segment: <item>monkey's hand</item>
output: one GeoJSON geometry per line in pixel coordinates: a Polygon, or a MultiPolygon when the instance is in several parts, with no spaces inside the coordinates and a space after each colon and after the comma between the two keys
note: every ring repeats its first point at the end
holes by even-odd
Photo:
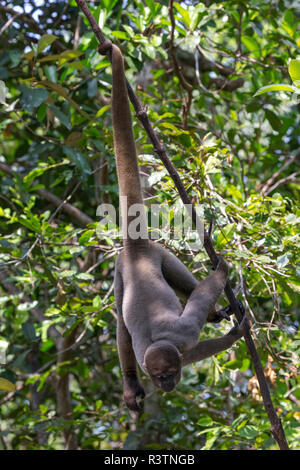
{"type": "MultiPolygon", "coordinates": [[[[228,305],[222,309],[210,313],[207,320],[209,322],[218,323],[225,319],[226,320],[230,320],[230,316],[234,313],[230,305],[228,305]]],[[[237,300],[240,310],[243,315],[245,315],[245,309],[242,302],[238,299],[237,300]]]]}
{"type": "Polygon", "coordinates": [[[139,396],[142,400],[145,396],[145,392],[139,381],[137,376],[126,376],[128,377],[124,377],[124,390],[123,397],[126,404],[129,409],[136,412],[141,411],[141,405],[136,401],[139,396]]]}
{"type": "Polygon", "coordinates": [[[231,337],[234,341],[234,342],[241,338],[241,337],[245,335],[245,334],[250,328],[250,326],[246,316],[244,315],[243,319],[242,319],[241,323],[238,324],[235,320],[234,322],[234,326],[229,332],[227,335],[231,337]]]}

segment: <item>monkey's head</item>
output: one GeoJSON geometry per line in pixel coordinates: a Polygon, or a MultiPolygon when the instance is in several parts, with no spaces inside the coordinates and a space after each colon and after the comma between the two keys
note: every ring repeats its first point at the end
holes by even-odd
{"type": "Polygon", "coordinates": [[[176,347],[166,341],[158,341],[147,348],[144,358],[143,368],[149,375],[155,386],[166,392],[171,392],[181,379],[182,356],[176,347]]]}

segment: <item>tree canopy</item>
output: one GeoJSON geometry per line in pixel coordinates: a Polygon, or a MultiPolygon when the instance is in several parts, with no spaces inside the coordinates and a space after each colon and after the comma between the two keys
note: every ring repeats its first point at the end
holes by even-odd
{"type": "MultiPolygon", "coordinates": [[[[99,231],[99,206],[110,203],[118,210],[118,189],[114,157],[110,103],[112,78],[109,59],[98,54],[96,38],[75,0],[3,0],[0,6],[0,331],[0,448],[7,449],[277,449],[260,395],[257,379],[244,340],[240,340],[233,348],[185,369],[182,381],[172,393],[154,392],[144,377],[148,393],[141,416],[130,415],[122,400],[122,380],[116,346],[116,314],[113,291],[114,260],[123,243],[116,229],[110,225],[99,231]]],[[[199,208],[207,226],[213,221],[212,240],[216,250],[230,263],[230,281],[238,297],[244,303],[275,406],[282,422],[291,449],[299,448],[299,312],[299,162],[300,152],[299,129],[300,39],[298,2],[257,0],[199,1],[105,0],[87,3],[106,38],[119,45],[125,58],[127,78],[145,107],[154,130],[158,133],[192,200],[199,208]]],[[[170,176],[158,157],[133,111],[134,130],[141,174],[147,179],[146,202],[171,208],[180,199],[170,176]]],[[[201,281],[211,268],[206,252],[186,239],[172,237],[172,230],[160,230],[160,242],[173,251],[201,281]]],[[[205,325],[201,338],[217,337],[231,329],[229,322],[205,325]]]]}

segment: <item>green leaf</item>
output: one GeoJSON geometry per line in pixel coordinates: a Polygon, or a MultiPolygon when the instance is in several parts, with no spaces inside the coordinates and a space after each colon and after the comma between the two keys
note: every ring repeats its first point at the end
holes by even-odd
{"type": "Polygon", "coordinates": [[[84,180],[86,180],[87,175],[90,174],[91,170],[89,165],[84,155],[78,150],[76,150],[64,144],[63,149],[64,153],[70,158],[77,167],[79,170],[81,175],[83,176],[84,180]]]}
{"type": "Polygon", "coordinates": [[[18,50],[13,49],[13,50],[8,51],[11,63],[11,66],[14,67],[18,66],[20,62],[23,55],[23,52],[22,52],[18,50]]]}
{"type": "Polygon", "coordinates": [[[249,370],[249,368],[251,364],[251,363],[250,359],[247,358],[242,360],[242,365],[240,367],[240,371],[243,372],[247,371],[248,368],[249,370]]]}
{"type": "Polygon", "coordinates": [[[88,90],[88,97],[90,98],[94,98],[96,96],[98,89],[98,84],[97,79],[93,78],[95,79],[93,79],[89,81],[87,86],[88,90]]]}
{"type": "Polygon", "coordinates": [[[231,223],[222,228],[222,231],[218,234],[217,243],[219,245],[224,245],[229,242],[232,238],[234,234],[236,229],[236,225],[235,223],[231,223]]]}
{"type": "Polygon", "coordinates": [[[78,273],[77,272],[76,270],[65,270],[59,273],[59,278],[63,279],[64,278],[71,278],[78,273]]]}
{"type": "Polygon", "coordinates": [[[128,34],[129,37],[132,38],[133,38],[135,34],[133,29],[129,26],[124,24],[123,27],[128,34]]]}
{"type": "Polygon", "coordinates": [[[102,7],[106,9],[108,12],[111,11],[117,2],[119,0],[102,0],[102,7]]]}
{"type": "Polygon", "coordinates": [[[93,236],[94,232],[93,230],[88,230],[84,232],[81,236],[78,241],[79,243],[79,244],[83,245],[90,240],[91,237],[93,236]]]}
{"type": "Polygon", "coordinates": [[[58,108],[55,105],[47,103],[49,107],[53,113],[62,124],[69,130],[73,129],[72,128],[72,126],[70,122],[68,117],[58,108]]]}
{"type": "Polygon", "coordinates": [[[258,428],[252,425],[245,425],[245,426],[238,430],[238,434],[243,437],[247,439],[252,439],[256,438],[259,434],[260,432],[258,428]]]}
{"type": "Polygon", "coordinates": [[[123,40],[127,40],[129,38],[127,34],[123,31],[113,31],[112,33],[112,37],[113,36],[118,39],[123,40]]]}
{"type": "Polygon", "coordinates": [[[38,109],[37,114],[37,118],[39,122],[42,122],[46,116],[47,111],[47,107],[45,103],[42,103],[38,109]]]}
{"type": "Polygon", "coordinates": [[[145,0],[146,5],[147,5],[151,12],[152,16],[154,16],[156,11],[156,5],[154,1],[152,0],[145,0]]]}
{"type": "Polygon", "coordinates": [[[96,115],[96,119],[97,118],[103,115],[106,111],[110,109],[111,106],[109,105],[105,105],[107,106],[102,106],[104,107],[100,108],[96,115]]]}
{"type": "Polygon", "coordinates": [[[290,75],[293,82],[298,82],[300,79],[300,60],[290,60],[288,67],[288,70],[290,75]]]}
{"type": "Polygon", "coordinates": [[[268,85],[261,88],[253,95],[256,96],[261,95],[261,94],[273,91],[284,91],[295,92],[295,87],[291,86],[292,85],[280,84],[271,84],[273,85],[268,85]]]}
{"type": "Polygon", "coordinates": [[[55,83],[57,82],[57,67],[54,65],[49,65],[51,66],[46,66],[44,70],[45,70],[45,74],[48,80],[55,83]]]}
{"type": "Polygon", "coordinates": [[[297,25],[297,22],[295,21],[293,12],[290,10],[286,10],[285,14],[284,15],[282,26],[284,30],[288,33],[290,37],[293,37],[294,36],[294,32],[297,25]]]}
{"type": "Polygon", "coordinates": [[[9,392],[16,390],[15,389],[15,385],[13,384],[9,381],[3,378],[0,378],[0,390],[10,391],[9,392]]]}
{"type": "Polygon", "coordinates": [[[25,337],[28,341],[33,342],[37,340],[35,329],[32,323],[28,322],[24,322],[23,324],[22,322],[22,329],[25,337]]]}
{"type": "Polygon", "coordinates": [[[76,279],[85,280],[93,280],[94,278],[93,274],[85,273],[80,273],[76,274],[76,279]]]}
{"type": "Polygon", "coordinates": [[[174,5],[175,9],[181,14],[182,18],[184,24],[189,28],[191,20],[190,17],[188,9],[181,6],[180,3],[175,2],[174,5]]]}
{"type": "Polygon", "coordinates": [[[93,300],[93,306],[95,309],[99,309],[101,305],[102,301],[101,303],[101,298],[98,294],[93,300]]]}
{"type": "Polygon", "coordinates": [[[25,215],[21,215],[18,220],[23,225],[34,232],[39,233],[41,232],[41,226],[38,220],[34,218],[32,218],[28,219],[25,215]]]}
{"type": "Polygon", "coordinates": [[[28,355],[31,351],[31,349],[27,349],[17,356],[17,358],[13,361],[13,365],[14,369],[19,368],[24,370],[25,368],[26,370],[26,359],[28,355]]]}
{"type": "Polygon", "coordinates": [[[50,34],[44,34],[40,39],[38,43],[37,50],[38,55],[40,53],[55,41],[58,38],[54,35],[50,34]]]}
{"type": "Polygon", "coordinates": [[[103,401],[101,400],[96,400],[95,405],[96,410],[98,410],[102,407],[103,403],[103,401]]]}
{"type": "Polygon", "coordinates": [[[284,16],[284,21],[285,23],[290,25],[293,26],[294,24],[294,15],[292,11],[293,10],[286,10],[284,16]]]}
{"type": "Polygon", "coordinates": [[[265,113],[266,117],[270,124],[272,128],[276,131],[280,132],[280,131],[282,128],[282,124],[280,120],[276,114],[272,111],[268,109],[265,109],[265,113]]]}
{"type": "Polygon", "coordinates": [[[197,424],[204,427],[208,426],[212,426],[213,422],[212,418],[209,416],[205,416],[201,418],[197,421],[197,424]]]}
{"type": "Polygon", "coordinates": [[[230,361],[229,361],[224,364],[224,367],[227,369],[233,370],[238,369],[241,367],[241,364],[239,360],[235,359],[234,359],[230,361]]]}
{"type": "Polygon", "coordinates": [[[248,36],[242,36],[241,40],[244,45],[245,45],[247,49],[253,53],[254,57],[259,58],[260,58],[260,46],[256,39],[254,37],[248,36]]]}
{"type": "Polygon", "coordinates": [[[30,88],[22,84],[19,88],[22,94],[20,101],[24,109],[28,111],[30,113],[32,113],[36,107],[40,106],[48,97],[49,96],[48,91],[42,88],[30,88]]]}
{"type": "Polygon", "coordinates": [[[36,178],[44,173],[48,168],[48,166],[44,166],[46,167],[42,167],[36,168],[26,175],[23,180],[27,188],[29,188],[31,184],[36,178]]]}
{"type": "Polygon", "coordinates": [[[211,435],[208,435],[205,445],[200,449],[202,450],[209,450],[213,449],[214,444],[219,437],[222,431],[221,427],[217,427],[219,428],[215,428],[211,433],[211,435]]]}

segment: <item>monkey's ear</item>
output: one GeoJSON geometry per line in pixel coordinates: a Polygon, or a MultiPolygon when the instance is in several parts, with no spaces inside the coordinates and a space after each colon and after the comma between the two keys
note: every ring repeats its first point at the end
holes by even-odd
{"type": "Polygon", "coordinates": [[[144,362],[142,366],[142,367],[146,373],[147,371],[148,373],[147,368],[145,362],[144,362]]]}

